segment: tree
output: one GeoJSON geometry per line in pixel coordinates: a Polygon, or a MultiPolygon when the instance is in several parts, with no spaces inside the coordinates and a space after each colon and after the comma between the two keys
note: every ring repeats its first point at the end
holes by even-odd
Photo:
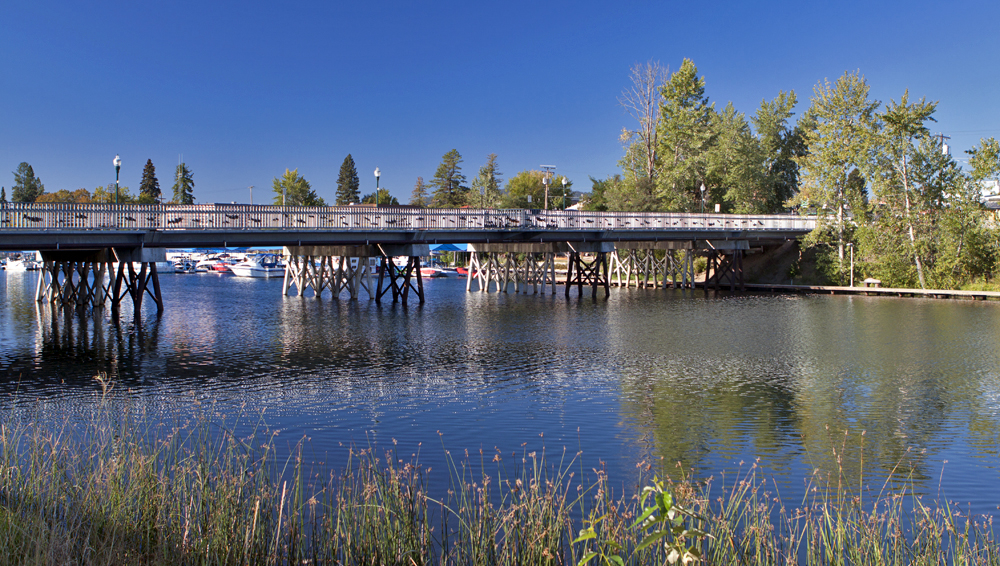
{"type": "MultiPolygon", "coordinates": [[[[105,187],[98,187],[94,190],[90,201],[94,203],[110,204],[115,203],[116,191],[115,183],[110,183],[105,187]]],[[[125,186],[118,187],[118,204],[132,204],[138,201],[130,192],[129,187],[125,186]]]]}
{"type": "Polygon", "coordinates": [[[704,182],[706,174],[706,153],[713,143],[712,117],[715,111],[705,95],[705,79],[697,77],[697,68],[691,60],[685,58],[681,66],[661,89],[663,96],[658,134],[659,144],[660,177],[656,182],[657,196],[663,199],[663,205],[670,210],[696,210],[701,200],[700,184],[704,182]]]}
{"type": "Polygon", "coordinates": [[[28,203],[35,202],[38,197],[44,194],[44,187],[39,178],[35,176],[32,167],[26,162],[22,162],[14,173],[15,183],[12,188],[11,198],[12,202],[23,202],[28,203]]]}
{"type": "Polygon", "coordinates": [[[502,174],[498,169],[496,154],[490,153],[486,163],[479,169],[479,173],[473,181],[468,196],[468,205],[474,208],[495,208],[500,206],[504,196],[501,188],[502,174]]]}
{"type": "Polygon", "coordinates": [[[186,163],[180,163],[177,167],[175,175],[175,183],[173,186],[173,203],[187,205],[194,204],[193,190],[194,186],[192,172],[187,168],[186,163]]]}
{"type": "Polygon", "coordinates": [[[546,176],[546,172],[535,170],[526,170],[518,173],[508,180],[503,203],[503,208],[515,208],[538,209],[543,208],[545,189],[543,180],[546,176]]]}
{"type": "Polygon", "coordinates": [[[73,203],[84,204],[93,202],[92,196],[88,190],[84,188],[80,188],[75,191],[71,192],[65,189],[62,189],[54,193],[46,193],[37,199],[36,202],[65,203],[73,203]]]}
{"type": "Polygon", "coordinates": [[[465,194],[469,189],[464,185],[466,178],[461,172],[461,166],[462,158],[457,149],[453,149],[443,156],[442,161],[428,186],[435,188],[431,204],[435,208],[458,208],[465,202],[465,194]]]}
{"type": "Polygon", "coordinates": [[[659,125],[661,118],[661,105],[663,101],[663,88],[668,70],[656,62],[650,61],[643,65],[637,64],[630,69],[630,85],[618,99],[619,103],[639,124],[636,130],[623,129],[621,140],[626,148],[628,166],[623,165],[635,181],[645,176],[655,183],[658,176],[659,125]]]}
{"type": "Polygon", "coordinates": [[[0,204],[6,204],[7,202],[6,194],[5,189],[4,187],[0,187],[0,204]]]}
{"type": "Polygon", "coordinates": [[[139,193],[139,201],[144,204],[153,204],[158,202],[161,196],[161,191],[160,186],[155,174],[155,168],[151,160],[152,159],[148,159],[143,171],[139,193]]]}
{"type": "Polygon", "coordinates": [[[828,243],[831,237],[837,248],[837,279],[843,284],[844,252],[848,234],[848,216],[851,202],[859,202],[859,197],[850,193],[858,188],[848,183],[849,174],[856,168],[866,177],[870,177],[875,171],[873,160],[875,135],[878,129],[876,110],[880,103],[869,99],[869,88],[864,78],[857,72],[847,72],[832,85],[826,80],[815,87],[811,105],[805,117],[804,137],[808,152],[797,160],[802,171],[801,190],[792,203],[816,208],[820,221],[812,241],[828,243]],[[832,236],[826,235],[832,228],[832,236]]]}
{"type": "Polygon", "coordinates": [[[418,176],[416,183],[411,194],[410,205],[423,208],[427,206],[429,202],[427,194],[427,188],[424,183],[423,178],[418,176]]]}
{"type": "MultiPolygon", "coordinates": [[[[929,103],[923,100],[910,104],[907,90],[898,103],[891,101],[884,112],[878,116],[880,126],[876,139],[879,149],[876,169],[880,174],[874,177],[873,192],[892,214],[885,219],[901,220],[908,237],[909,251],[915,265],[920,286],[924,290],[927,286],[921,254],[917,242],[918,232],[922,229],[914,225],[925,223],[934,206],[927,198],[929,194],[917,195],[911,168],[907,163],[917,149],[913,144],[917,137],[927,138],[929,132],[925,124],[929,120],[934,121],[933,116],[937,103],[929,103]]],[[[941,199],[932,197],[931,201],[941,199]]]]}
{"type": "Polygon", "coordinates": [[[377,192],[378,197],[376,201],[376,193],[374,192],[364,196],[361,200],[361,204],[377,204],[380,206],[399,206],[398,198],[392,196],[387,189],[383,187],[378,189],[377,192]]]}
{"type": "Polygon", "coordinates": [[[589,177],[592,184],[591,192],[582,199],[583,204],[582,209],[589,211],[605,211],[609,210],[606,198],[613,191],[613,187],[621,183],[621,175],[614,175],[602,180],[589,177]]]}
{"type": "Polygon", "coordinates": [[[705,154],[705,170],[706,200],[711,203],[725,201],[727,209],[743,214],[766,213],[768,203],[767,184],[764,172],[764,155],[758,139],[753,135],[744,114],[737,111],[730,101],[721,112],[712,115],[714,142],[705,154]]]}
{"type": "Polygon", "coordinates": [[[340,169],[337,183],[336,204],[340,206],[356,203],[360,201],[360,183],[355,163],[351,154],[348,154],[344,160],[340,169]]]}
{"type": "Polygon", "coordinates": [[[324,200],[317,195],[307,180],[299,176],[297,169],[293,170],[287,170],[281,178],[273,178],[274,204],[292,206],[325,206],[324,200]]]}

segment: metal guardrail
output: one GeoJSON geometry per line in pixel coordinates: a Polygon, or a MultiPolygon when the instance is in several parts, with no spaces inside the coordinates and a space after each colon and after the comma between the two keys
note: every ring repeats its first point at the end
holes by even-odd
{"type": "Polygon", "coordinates": [[[489,231],[520,230],[649,230],[653,231],[690,230],[792,231],[805,233],[815,228],[816,218],[793,215],[732,215],[724,214],[552,211],[517,209],[425,209],[351,206],[313,207],[208,204],[204,205],[136,205],[37,203],[7,203],[0,205],[0,233],[7,231],[65,230],[70,231],[202,230],[239,232],[276,230],[341,231],[485,230],[489,231]]]}

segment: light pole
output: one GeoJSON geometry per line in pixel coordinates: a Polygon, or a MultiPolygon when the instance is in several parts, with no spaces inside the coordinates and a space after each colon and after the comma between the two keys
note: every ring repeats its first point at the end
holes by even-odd
{"type": "Polygon", "coordinates": [[[551,165],[540,165],[544,172],[543,183],[545,187],[544,204],[544,209],[547,210],[548,206],[549,186],[556,167],[551,165]]]}
{"type": "Polygon", "coordinates": [[[564,211],[566,208],[566,190],[567,182],[568,182],[565,176],[562,178],[563,196],[563,202],[562,207],[564,211]]]}
{"type": "Polygon", "coordinates": [[[253,203],[252,194],[252,189],[255,187],[251,185],[250,187],[249,185],[250,197],[250,204],[252,207],[253,203]]]}
{"type": "Polygon", "coordinates": [[[700,187],[701,197],[701,212],[704,213],[706,188],[703,182],[702,182],[700,187]]]}
{"type": "Polygon", "coordinates": [[[116,156],[113,162],[116,172],[116,183],[115,204],[117,205],[119,201],[119,174],[120,170],[121,162],[120,156],[116,154],[116,156]]]}
{"type": "Polygon", "coordinates": [[[379,194],[379,188],[380,170],[377,166],[374,173],[376,179],[376,183],[375,202],[376,207],[378,206],[379,194]]]}

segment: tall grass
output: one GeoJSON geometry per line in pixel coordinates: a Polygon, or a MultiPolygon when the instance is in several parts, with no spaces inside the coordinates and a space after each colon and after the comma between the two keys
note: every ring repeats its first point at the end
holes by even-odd
{"type": "Polygon", "coordinates": [[[551,457],[533,451],[507,460],[498,453],[446,457],[450,489],[431,494],[419,454],[404,462],[394,450],[369,447],[352,450],[340,469],[331,470],[303,458],[305,442],[298,442],[290,457],[278,457],[275,436],[260,424],[241,437],[222,420],[206,418],[169,427],[107,408],[85,423],[48,427],[6,416],[0,426],[0,564],[233,564],[484,565],[503,564],[811,564],[1000,564],[991,517],[970,518],[949,503],[929,504],[904,485],[872,494],[834,480],[816,483],[799,505],[786,507],[755,462],[734,477],[699,483],[681,475],[672,482],[660,478],[643,462],[641,491],[618,492],[602,468],[584,472],[580,454],[551,457]]]}

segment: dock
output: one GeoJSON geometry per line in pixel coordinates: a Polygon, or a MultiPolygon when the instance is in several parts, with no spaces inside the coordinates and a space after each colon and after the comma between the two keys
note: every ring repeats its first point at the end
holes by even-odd
{"type": "Polygon", "coordinates": [[[874,287],[825,286],[768,284],[754,284],[746,283],[746,291],[780,293],[819,294],[903,297],[918,297],[940,299],[994,300],[1000,300],[1000,292],[988,291],[957,290],[874,287]]]}

